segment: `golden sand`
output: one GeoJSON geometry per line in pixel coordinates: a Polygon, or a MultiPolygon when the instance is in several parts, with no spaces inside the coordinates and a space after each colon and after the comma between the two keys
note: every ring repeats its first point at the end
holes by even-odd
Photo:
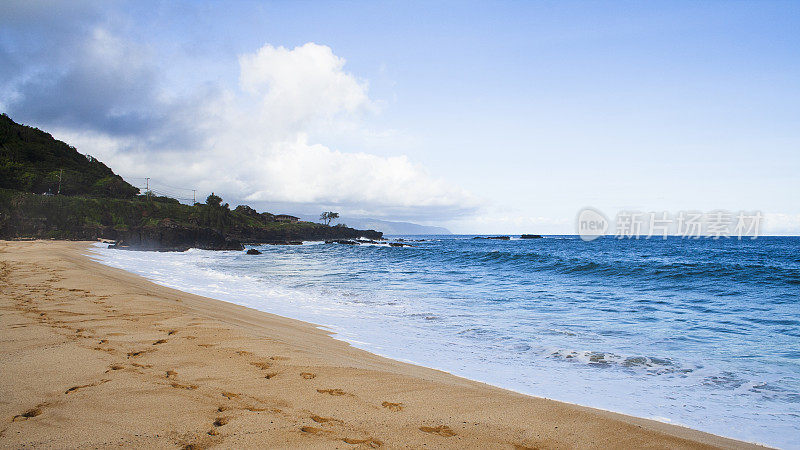
{"type": "Polygon", "coordinates": [[[85,256],[89,243],[44,241],[0,243],[0,290],[2,339],[0,350],[0,447],[80,447],[144,446],[161,448],[248,447],[360,448],[645,448],[755,447],[748,444],[677,426],[523,395],[437,371],[383,358],[348,346],[310,324],[158,286],[138,276],[97,264],[85,256]]]}

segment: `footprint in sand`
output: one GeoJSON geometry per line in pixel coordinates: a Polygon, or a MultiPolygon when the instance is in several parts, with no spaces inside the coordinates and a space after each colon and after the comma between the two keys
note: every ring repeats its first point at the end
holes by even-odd
{"type": "Polygon", "coordinates": [[[284,356],[271,356],[270,359],[276,361],[284,361],[289,360],[289,358],[284,356]]]}
{"type": "Polygon", "coordinates": [[[181,389],[190,390],[194,390],[198,389],[198,386],[193,384],[188,384],[188,385],[175,382],[174,382],[170,384],[171,387],[181,389]]]}
{"type": "Polygon", "coordinates": [[[158,345],[166,343],[168,341],[165,339],[160,339],[156,341],[151,345],[158,345]]]}
{"type": "Polygon", "coordinates": [[[226,398],[229,399],[238,398],[239,396],[238,394],[229,392],[222,392],[221,395],[226,398]]]}
{"type": "Polygon", "coordinates": [[[351,445],[365,445],[372,448],[378,448],[384,445],[382,441],[371,438],[362,439],[344,438],[343,441],[344,442],[351,445]]]}
{"type": "Polygon", "coordinates": [[[124,366],[120,364],[112,364],[106,372],[107,373],[111,371],[115,371],[124,369],[124,366]]]}
{"type": "Polygon", "coordinates": [[[322,424],[341,424],[344,423],[340,420],[333,418],[324,417],[316,415],[311,415],[310,418],[315,422],[322,424]]]}
{"type": "Polygon", "coordinates": [[[262,412],[269,411],[274,413],[278,413],[281,411],[273,408],[267,408],[252,406],[250,406],[245,408],[244,409],[251,412],[262,412]]]}
{"type": "Polygon", "coordinates": [[[352,395],[340,389],[336,388],[337,389],[317,389],[318,394],[319,393],[328,394],[334,396],[343,396],[352,395]]]}
{"type": "MultiPolygon", "coordinates": [[[[213,428],[206,433],[210,436],[216,436],[219,434],[216,428],[222,427],[222,426],[226,425],[229,421],[229,419],[225,417],[219,417],[215,419],[215,420],[212,424],[214,428],[213,428]]],[[[203,447],[197,447],[200,448],[205,448],[203,447]]]]}
{"type": "Polygon", "coordinates": [[[304,379],[312,379],[316,377],[316,374],[308,372],[304,372],[299,375],[304,379]]]}
{"type": "Polygon", "coordinates": [[[308,426],[303,426],[302,428],[301,426],[301,431],[305,433],[316,435],[328,433],[332,433],[332,431],[314,427],[308,426]]]}
{"type": "Polygon", "coordinates": [[[166,373],[166,378],[170,379],[174,379],[177,375],[177,372],[173,370],[167,370],[166,373]]]}
{"type": "Polygon", "coordinates": [[[216,427],[220,427],[226,425],[229,421],[229,419],[225,417],[218,417],[213,423],[214,426],[216,427]]]}
{"type": "Polygon", "coordinates": [[[65,392],[65,394],[69,394],[70,393],[78,390],[84,388],[89,387],[92,385],[90,384],[86,384],[88,385],[83,385],[75,386],[68,388],[65,392]]]}
{"type": "Polygon", "coordinates": [[[267,362],[261,362],[257,361],[255,362],[250,362],[250,365],[254,366],[260,369],[261,370],[265,370],[270,368],[271,364],[267,362]]]}
{"type": "Polygon", "coordinates": [[[235,353],[241,356],[249,356],[253,355],[253,353],[245,350],[239,350],[235,353]]]}
{"type": "Polygon", "coordinates": [[[395,412],[403,410],[404,407],[402,403],[396,403],[385,401],[382,403],[382,407],[389,409],[391,411],[395,412]]]}
{"type": "Polygon", "coordinates": [[[98,386],[105,383],[109,381],[111,381],[107,379],[105,379],[98,382],[83,385],[75,386],[68,388],[65,392],[65,394],[69,394],[78,390],[90,387],[93,387],[98,386]]]}
{"type": "Polygon", "coordinates": [[[437,427],[420,426],[419,429],[424,432],[434,434],[445,437],[451,437],[457,434],[449,427],[445,425],[441,425],[437,427]]]}
{"type": "Polygon", "coordinates": [[[276,372],[268,372],[270,373],[266,373],[264,377],[266,379],[270,379],[278,375],[278,373],[276,372]]]}
{"type": "Polygon", "coordinates": [[[13,417],[12,422],[20,421],[21,420],[26,420],[38,416],[42,413],[41,407],[46,405],[44,404],[37,405],[38,406],[13,417]]]}

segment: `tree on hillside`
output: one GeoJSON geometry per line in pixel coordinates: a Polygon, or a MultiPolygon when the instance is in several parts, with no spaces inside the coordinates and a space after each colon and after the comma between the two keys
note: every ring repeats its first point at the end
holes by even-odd
{"type": "Polygon", "coordinates": [[[213,193],[207,197],[206,204],[203,208],[203,224],[223,232],[230,227],[232,221],[231,214],[228,203],[222,204],[222,198],[213,193]]]}
{"type": "Polygon", "coordinates": [[[327,212],[323,212],[320,217],[320,221],[324,222],[326,225],[330,225],[331,221],[336,219],[339,218],[339,214],[335,212],[329,211],[327,212]]]}
{"type": "Polygon", "coordinates": [[[216,195],[212,192],[207,198],[206,200],[206,204],[210,206],[219,207],[222,201],[222,198],[216,195]]]}

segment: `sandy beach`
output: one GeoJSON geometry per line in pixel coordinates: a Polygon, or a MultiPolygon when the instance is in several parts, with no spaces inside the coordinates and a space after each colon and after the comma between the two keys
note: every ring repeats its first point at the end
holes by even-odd
{"type": "Polygon", "coordinates": [[[0,290],[2,333],[0,348],[0,446],[7,448],[140,446],[162,448],[249,447],[355,448],[360,447],[415,448],[742,448],[755,446],[678,426],[522,395],[437,371],[383,358],[354,348],[310,324],[159,286],[138,276],[101,265],[86,257],[90,243],[45,241],[16,242],[0,241],[0,290]]]}

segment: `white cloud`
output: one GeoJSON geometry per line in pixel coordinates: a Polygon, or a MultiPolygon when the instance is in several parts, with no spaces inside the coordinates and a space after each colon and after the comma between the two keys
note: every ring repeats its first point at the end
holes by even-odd
{"type": "MultiPolygon", "coordinates": [[[[319,130],[335,128],[358,131],[360,115],[377,111],[374,101],[368,96],[368,84],[345,71],[345,59],[336,56],[328,46],[308,43],[292,50],[267,44],[256,52],[240,56],[239,89],[210,89],[205,95],[170,103],[170,127],[196,134],[193,139],[164,139],[169,130],[163,129],[141,138],[115,137],[102,130],[88,131],[74,127],[61,127],[55,131],[56,136],[99,158],[125,177],[152,177],[154,182],[193,188],[201,192],[218,192],[231,202],[300,204],[310,207],[336,207],[345,214],[359,214],[407,219],[451,218],[473,211],[479,202],[463,189],[432,176],[405,156],[383,157],[365,153],[350,153],[325,146],[323,142],[309,142],[309,135],[324,136],[319,130]],[[186,142],[193,142],[192,148],[185,148],[186,142]]],[[[108,47],[103,59],[113,58],[115,47],[108,47]]]]}
{"type": "Polygon", "coordinates": [[[274,119],[286,119],[292,124],[304,124],[313,120],[326,119],[341,113],[355,113],[375,107],[367,95],[368,84],[343,71],[345,60],[335,55],[329,47],[309,42],[292,50],[267,44],[254,53],[240,56],[240,83],[243,90],[261,99],[263,103],[264,113],[274,119]]]}
{"type": "Polygon", "coordinates": [[[295,142],[276,142],[270,151],[256,155],[254,167],[263,167],[263,178],[260,185],[266,189],[257,191],[248,196],[246,200],[274,200],[288,202],[324,203],[345,204],[354,201],[371,205],[414,207],[419,206],[451,206],[469,197],[464,191],[432,178],[421,168],[413,164],[404,156],[385,158],[363,153],[345,153],[333,150],[319,144],[311,145],[302,133],[295,142]]]}

